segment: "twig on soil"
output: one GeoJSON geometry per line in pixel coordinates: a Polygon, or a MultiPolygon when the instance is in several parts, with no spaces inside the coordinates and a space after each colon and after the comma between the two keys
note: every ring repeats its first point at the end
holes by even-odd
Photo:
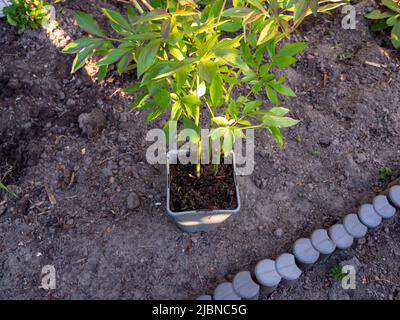
{"type": "Polygon", "coordinates": [[[78,195],[73,195],[75,196],[65,197],[64,200],[70,200],[78,197],[78,195]]]}
{"type": "Polygon", "coordinates": [[[375,63],[376,62],[365,61],[365,64],[376,67],[381,68],[387,68],[387,66],[383,64],[375,63]]]}
{"type": "Polygon", "coordinates": [[[48,186],[45,186],[45,189],[48,196],[49,200],[52,205],[56,205],[57,203],[57,201],[55,197],[51,192],[48,186]]]}
{"type": "Polygon", "coordinates": [[[84,258],[82,258],[77,260],[73,262],[72,261],[72,265],[79,264],[86,261],[88,259],[84,258]]]}
{"type": "Polygon", "coordinates": [[[199,278],[202,285],[203,285],[203,280],[201,276],[198,264],[196,262],[196,267],[199,278]]]}
{"type": "Polygon", "coordinates": [[[111,97],[112,97],[118,93],[122,91],[122,89],[120,88],[116,89],[111,95],[111,97]]]}
{"type": "Polygon", "coordinates": [[[375,280],[375,281],[384,282],[388,283],[396,287],[400,287],[400,284],[397,284],[387,279],[381,279],[376,277],[375,280]]]}
{"type": "Polygon", "coordinates": [[[75,181],[75,172],[72,172],[69,184],[68,183],[67,190],[69,190],[71,188],[75,181]]]}
{"type": "Polygon", "coordinates": [[[327,86],[328,78],[328,74],[326,70],[324,68],[323,73],[323,87],[326,87],[327,86]]]}
{"type": "Polygon", "coordinates": [[[39,212],[37,215],[39,216],[44,215],[51,212],[53,210],[47,210],[45,211],[39,212]]]}
{"type": "Polygon", "coordinates": [[[116,158],[118,158],[125,155],[130,154],[132,153],[130,152],[127,152],[123,153],[107,158],[98,163],[98,165],[101,165],[110,160],[112,160],[116,158]]]}

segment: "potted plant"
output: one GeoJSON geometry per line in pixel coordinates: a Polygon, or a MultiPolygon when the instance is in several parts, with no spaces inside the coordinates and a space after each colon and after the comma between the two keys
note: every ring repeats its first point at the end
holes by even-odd
{"type": "Polygon", "coordinates": [[[169,153],[168,162],[167,211],[183,230],[191,232],[206,231],[216,227],[231,214],[240,211],[240,199],[234,164],[220,163],[221,158],[234,158],[232,154],[236,139],[244,137],[247,129],[262,128],[270,132],[281,149],[283,144],[281,129],[295,125],[298,121],[287,116],[290,110],[281,106],[280,96],[295,96],[294,92],[285,84],[285,77],[276,75],[275,70],[286,68],[297,61],[295,56],[307,47],[305,42],[287,44],[278,49],[277,43],[295,29],[306,16],[319,10],[323,12],[338,6],[338,2],[321,1],[324,5],[318,9],[318,0],[282,1],[238,0],[233,2],[233,7],[228,8],[223,0],[207,1],[177,0],[148,2],[132,0],[139,15],[129,6],[126,19],[115,10],[102,9],[118,37],[108,37],[90,15],[80,11],[75,14],[78,25],[93,36],[79,39],[66,46],[64,52],[76,55],[71,72],[79,70],[92,55],[102,56],[97,63],[99,70],[97,76],[100,81],[104,79],[110,65],[115,64],[119,74],[136,69],[138,79],[126,88],[124,92],[137,94],[131,109],[148,110],[147,121],[152,121],[167,111],[171,115],[163,128],[168,142],[171,127],[177,123],[182,130],[178,136],[178,143],[185,144],[190,150],[191,164],[171,162],[180,153],[186,153],[187,149],[173,150],[169,153]],[[204,124],[210,133],[204,138],[199,131],[204,124]],[[207,160],[213,159],[213,164],[201,164],[203,154],[207,160]],[[212,158],[212,143],[216,144],[217,156],[212,158]]]}

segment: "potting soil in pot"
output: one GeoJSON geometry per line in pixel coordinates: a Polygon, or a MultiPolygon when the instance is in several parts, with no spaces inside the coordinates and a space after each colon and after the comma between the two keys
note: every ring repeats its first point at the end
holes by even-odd
{"type": "Polygon", "coordinates": [[[187,165],[178,164],[170,166],[170,181],[171,209],[175,212],[198,210],[234,209],[237,207],[236,190],[235,185],[233,165],[227,165],[223,164],[219,165],[218,171],[217,175],[214,175],[214,165],[202,165],[201,170],[201,176],[199,180],[196,176],[196,166],[191,164],[187,165]]]}

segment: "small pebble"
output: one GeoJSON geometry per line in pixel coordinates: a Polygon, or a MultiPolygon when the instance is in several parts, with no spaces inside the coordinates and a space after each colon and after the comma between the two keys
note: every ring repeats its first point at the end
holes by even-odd
{"type": "Polygon", "coordinates": [[[127,208],[130,210],[136,209],[140,204],[140,200],[136,193],[132,192],[128,195],[127,200],[127,208]]]}
{"type": "Polygon", "coordinates": [[[76,103],[74,99],[69,98],[66,103],[66,104],[68,107],[72,107],[75,106],[76,103]]]}
{"type": "Polygon", "coordinates": [[[281,228],[279,228],[275,230],[275,235],[278,237],[282,237],[282,236],[284,232],[281,228]]]}

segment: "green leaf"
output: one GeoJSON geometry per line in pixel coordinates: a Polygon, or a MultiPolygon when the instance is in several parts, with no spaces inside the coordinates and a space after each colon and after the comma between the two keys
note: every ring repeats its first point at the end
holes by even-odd
{"type": "Polygon", "coordinates": [[[260,66],[261,62],[263,61],[266,50],[266,45],[264,44],[262,45],[257,46],[255,54],[256,61],[256,65],[259,66],[260,66]]]}
{"type": "Polygon", "coordinates": [[[146,120],[148,122],[150,122],[154,120],[159,117],[162,113],[163,109],[162,107],[158,107],[147,115],[146,120]]]}
{"type": "Polygon", "coordinates": [[[229,120],[224,117],[220,116],[212,118],[212,121],[215,123],[219,126],[229,126],[230,124],[229,120]]]}
{"type": "Polygon", "coordinates": [[[238,104],[235,102],[237,101],[231,100],[229,104],[228,105],[228,111],[230,115],[234,118],[237,118],[238,116],[238,104]]]}
{"type": "Polygon", "coordinates": [[[158,38],[154,40],[150,41],[140,52],[137,62],[137,69],[138,77],[139,77],[145,72],[149,69],[154,62],[160,47],[161,42],[158,38]]]}
{"type": "Polygon", "coordinates": [[[98,38],[80,38],[64,47],[62,51],[64,53],[72,54],[76,53],[80,51],[84,48],[94,44],[99,44],[103,42],[105,40],[98,38]]]}
{"type": "MultiPolygon", "coordinates": [[[[192,64],[198,61],[198,59],[196,58],[188,58],[183,61],[173,62],[169,62],[159,63],[154,66],[154,68],[158,67],[160,65],[164,67],[160,68],[159,69],[156,75],[152,75],[149,79],[150,80],[158,80],[166,78],[178,72],[178,71],[185,70],[192,64]]],[[[143,77],[146,78],[146,75],[143,77]]]]}
{"type": "Polygon", "coordinates": [[[214,106],[217,106],[221,103],[223,94],[223,84],[221,78],[217,75],[216,75],[213,80],[210,87],[210,94],[211,102],[212,102],[214,106]]]}
{"type": "Polygon", "coordinates": [[[212,128],[210,134],[211,139],[214,140],[220,139],[220,138],[224,136],[225,132],[229,129],[225,127],[219,127],[217,128],[212,128]]]}
{"type": "Polygon", "coordinates": [[[271,128],[268,128],[277,144],[280,150],[282,150],[283,146],[283,137],[279,129],[280,128],[273,127],[269,127],[271,128]]]}
{"type": "Polygon", "coordinates": [[[266,90],[266,94],[270,102],[275,105],[279,104],[279,100],[278,96],[274,90],[268,85],[265,86],[266,90]]]}
{"type": "Polygon", "coordinates": [[[222,25],[217,27],[217,29],[226,32],[236,32],[242,29],[243,26],[241,22],[228,22],[222,25]]]}
{"type": "Polygon", "coordinates": [[[273,40],[269,40],[266,44],[266,48],[268,55],[271,59],[275,56],[276,52],[276,42],[273,40]]]}
{"type": "Polygon", "coordinates": [[[389,27],[386,22],[385,20],[380,20],[376,22],[371,26],[371,30],[374,32],[376,32],[389,28],[389,27]]]}
{"type": "Polygon", "coordinates": [[[390,0],[382,0],[382,3],[387,7],[393,11],[394,11],[398,13],[400,13],[400,5],[395,2],[396,1],[390,0]]]}
{"type": "Polygon", "coordinates": [[[217,18],[218,17],[220,13],[223,8],[223,0],[217,0],[212,2],[215,2],[211,5],[209,15],[208,17],[215,18],[217,18]]]}
{"type": "Polygon", "coordinates": [[[390,17],[394,15],[394,13],[389,11],[383,12],[382,12],[379,10],[372,10],[374,11],[365,14],[364,16],[369,19],[379,20],[380,19],[384,19],[390,17]]]}
{"type": "Polygon", "coordinates": [[[169,106],[171,99],[170,92],[164,89],[160,89],[162,90],[157,91],[154,95],[156,105],[157,105],[165,109],[169,106]]]}
{"type": "Polygon", "coordinates": [[[3,181],[0,181],[0,190],[3,190],[8,193],[12,195],[13,197],[18,198],[18,196],[5,185],[1,182],[3,181]]]}
{"type": "Polygon", "coordinates": [[[74,15],[78,25],[81,28],[88,33],[96,35],[100,37],[106,37],[105,33],[101,30],[96,21],[88,14],[84,12],[80,11],[76,11],[74,15]]]}
{"type": "Polygon", "coordinates": [[[7,191],[8,191],[8,189],[0,180],[0,189],[7,191]]]}
{"type": "Polygon", "coordinates": [[[275,116],[281,117],[286,115],[290,110],[286,108],[280,107],[274,107],[269,110],[268,109],[268,114],[269,113],[275,116]]]}
{"type": "Polygon", "coordinates": [[[246,103],[242,113],[243,117],[244,116],[254,111],[254,110],[262,105],[262,101],[260,100],[255,100],[246,103]]]}
{"type": "Polygon", "coordinates": [[[120,13],[112,9],[100,8],[110,21],[126,30],[130,30],[130,27],[128,22],[120,13]]]}
{"type": "Polygon", "coordinates": [[[205,60],[204,62],[202,59],[198,65],[198,69],[197,70],[201,80],[203,80],[209,83],[211,83],[214,78],[216,74],[218,69],[218,64],[213,61],[209,60],[205,60]]]}
{"type": "Polygon", "coordinates": [[[400,17],[394,16],[391,17],[386,20],[386,24],[391,27],[393,27],[397,21],[398,21],[400,17]]]}
{"type": "Polygon", "coordinates": [[[135,83],[128,85],[124,90],[123,88],[123,92],[130,94],[137,92],[139,89],[140,91],[140,83],[138,82],[139,83],[135,83]]]}
{"type": "Polygon", "coordinates": [[[178,121],[182,113],[182,106],[180,102],[179,101],[175,101],[172,106],[171,111],[171,113],[170,120],[174,121],[178,121]]]}
{"type": "Polygon", "coordinates": [[[393,45],[396,49],[400,48],[400,20],[398,20],[395,24],[392,30],[391,35],[391,40],[393,45]]]}
{"type": "Polygon", "coordinates": [[[187,80],[189,75],[189,71],[188,68],[184,68],[179,70],[176,72],[176,82],[175,80],[176,90],[178,91],[184,86],[187,80]]]}
{"type": "Polygon", "coordinates": [[[231,8],[224,11],[222,15],[224,17],[245,17],[254,12],[254,10],[249,8],[243,7],[234,7],[236,8],[231,8]]]}
{"type": "Polygon", "coordinates": [[[108,66],[106,65],[102,66],[100,66],[96,76],[97,76],[97,80],[100,82],[104,81],[105,78],[108,70],[108,66]]]}
{"type": "Polygon", "coordinates": [[[92,46],[89,46],[80,51],[76,56],[73,62],[72,67],[71,73],[75,73],[85,65],[88,58],[93,55],[94,49],[96,49],[92,46]]]}
{"type": "Polygon", "coordinates": [[[273,65],[280,69],[283,69],[297,62],[297,59],[293,57],[289,56],[274,56],[271,61],[272,65],[273,65]]]}
{"type": "Polygon", "coordinates": [[[201,104],[201,100],[199,98],[192,94],[190,94],[185,96],[181,99],[184,104],[191,105],[197,105],[201,104]]]}
{"type": "Polygon", "coordinates": [[[134,34],[130,35],[123,38],[124,42],[125,40],[134,41],[139,41],[152,40],[158,38],[162,37],[161,36],[159,33],[153,32],[142,32],[144,33],[134,34]]]}
{"type": "Polygon", "coordinates": [[[294,12],[294,22],[296,22],[305,15],[308,9],[308,4],[307,0],[298,0],[295,5],[294,12]]]}
{"type": "Polygon", "coordinates": [[[266,25],[265,25],[260,33],[260,35],[257,42],[257,45],[259,45],[275,37],[278,31],[278,27],[276,22],[272,19],[271,19],[267,21],[266,25]]]}
{"type": "Polygon", "coordinates": [[[117,48],[110,51],[110,52],[97,62],[97,66],[109,65],[114,63],[120,60],[125,54],[131,50],[130,48],[117,48]]]}
{"type": "Polygon", "coordinates": [[[297,43],[291,43],[284,45],[281,49],[278,54],[278,56],[293,56],[301,52],[308,47],[308,44],[305,42],[299,42],[297,43]]]}
{"type": "Polygon", "coordinates": [[[196,34],[200,34],[208,31],[213,30],[222,25],[226,23],[228,21],[226,20],[224,21],[217,22],[215,23],[211,23],[205,24],[199,27],[196,27],[192,29],[192,32],[196,34]]]}
{"type": "Polygon", "coordinates": [[[273,89],[284,96],[295,97],[296,95],[293,90],[289,87],[285,85],[279,83],[275,81],[271,81],[269,84],[273,89]]]}
{"type": "Polygon", "coordinates": [[[135,99],[135,100],[131,108],[131,110],[137,109],[141,109],[144,105],[145,103],[149,98],[150,97],[149,94],[145,93],[144,93],[140,95],[135,99]]]}
{"type": "Polygon", "coordinates": [[[241,52],[243,57],[245,61],[248,65],[253,67],[255,68],[256,66],[253,55],[251,51],[249,46],[243,41],[241,43],[241,52]]]}
{"type": "Polygon", "coordinates": [[[130,66],[136,66],[134,65],[130,65],[133,59],[132,52],[127,52],[120,60],[117,65],[117,70],[120,75],[125,72],[131,69],[130,66]]]}
{"type": "MultiPolygon", "coordinates": [[[[187,134],[190,142],[195,144],[199,142],[200,140],[200,130],[196,124],[190,119],[186,117],[183,117],[182,120],[184,128],[189,130],[185,132],[185,135],[187,134]]],[[[183,132],[178,133],[178,141],[180,142],[185,141],[185,136],[183,136],[183,132]]]]}
{"type": "Polygon", "coordinates": [[[267,114],[263,116],[263,126],[270,127],[283,128],[290,127],[295,125],[300,121],[295,119],[288,117],[275,116],[270,114],[267,114]]]}
{"type": "Polygon", "coordinates": [[[224,135],[223,146],[223,151],[224,155],[227,155],[231,153],[232,152],[235,140],[234,131],[228,128],[225,131],[224,135]]]}
{"type": "Polygon", "coordinates": [[[130,23],[134,22],[134,21],[136,17],[136,13],[132,7],[133,6],[128,6],[127,10],[127,14],[128,20],[130,23]]]}
{"type": "Polygon", "coordinates": [[[240,53],[240,51],[236,49],[226,48],[222,48],[214,50],[215,55],[220,58],[224,60],[225,60],[225,62],[235,67],[241,68],[244,73],[249,72],[251,72],[251,70],[247,64],[242,60],[240,53]]]}
{"type": "Polygon", "coordinates": [[[200,99],[197,97],[191,94],[184,96],[181,100],[184,106],[187,113],[191,118],[196,119],[198,116],[199,109],[198,107],[201,103],[200,99]]]}

